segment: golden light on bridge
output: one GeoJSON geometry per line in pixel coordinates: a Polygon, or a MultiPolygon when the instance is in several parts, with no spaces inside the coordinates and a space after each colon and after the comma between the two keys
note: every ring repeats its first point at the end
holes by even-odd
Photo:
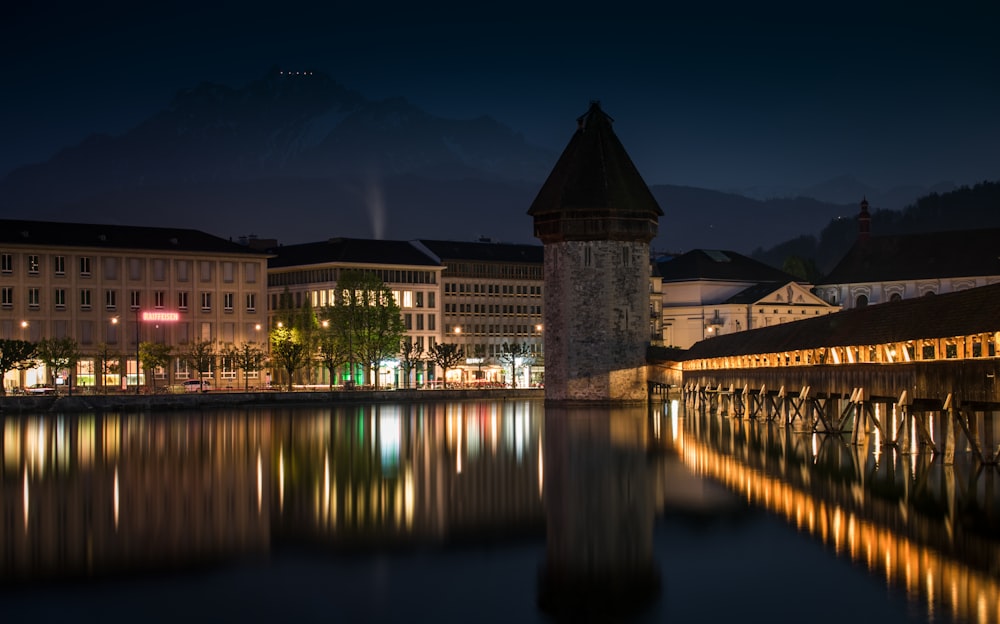
{"type": "Polygon", "coordinates": [[[902,587],[909,595],[924,602],[931,615],[943,604],[953,618],[978,624],[1000,624],[1000,581],[946,557],[931,549],[865,519],[835,503],[828,503],[728,456],[721,454],[688,436],[679,448],[682,459],[695,473],[719,481],[749,503],[776,513],[798,529],[813,534],[839,554],[845,554],[883,576],[887,584],[902,587]]]}

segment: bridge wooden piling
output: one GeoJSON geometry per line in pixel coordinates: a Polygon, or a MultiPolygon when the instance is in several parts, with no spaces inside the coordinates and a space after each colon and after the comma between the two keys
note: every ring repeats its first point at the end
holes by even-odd
{"type": "MultiPolygon", "coordinates": [[[[683,386],[682,395],[686,405],[729,417],[780,423],[799,432],[831,435],[850,434],[849,443],[856,446],[865,446],[870,435],[877,435],[880,445],[893,447],[903,454],[941,453],[945,463],[951,465],[962,441],[977,462],[986,465],[1000,466],[1000,445],[997,438],[996,418],[1000,410],[1000,400],[983,401],[988,396],[981,384],[960,384],[970,380],[969,370],[952,371],[940,366],[931,371],[919,363],[910,370],[901,367],[898,372],[881,370],[866,379],[854,371],[840,374],[844,367],[813,367],[805,374],[800,370],[782,377],[767,369],[696,372],[683,386]],[[942,440],[935,440],[931,424],[932,417],[939,426],[942,440]],[[943,388],[954,388],[937,399],[935,394],[943,388]],[[836,381],[852,383],[841,390],[835,386],[836,381]],[[823,373],[833,373],[833,378],[825,377],[823,373]]],[[[990,367],[976,367],[981,373],[997,364],[992,362],[990,367]]]]}

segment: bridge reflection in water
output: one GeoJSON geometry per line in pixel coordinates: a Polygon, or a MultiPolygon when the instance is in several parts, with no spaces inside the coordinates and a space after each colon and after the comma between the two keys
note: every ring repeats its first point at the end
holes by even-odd
{"type": "MultiPolygon", "coordinates": [[[[912,448],[907,453],[882,444],[876,435],[852,445],[850,435],[798,431],[775,420],[754,420],[729,416],[721,410],[700,409],[673,401],[653,421],[668,420],[669,424],[654,424],[667,447],[676,450],[694,473],[719,481],[754,507],[764,508],[822,542],[840,556],[848,557],[894,586],[904,589],[912,600],[923,602],[932,619],[941,612],[956,620],[983,624],[1000,622],[1000,490],[994,466],[981,464],[970,450],[956,455],[954,464],[945,464],[941,455],[912,448]]],[[[931,419],[931,430],[941,435],[931,419]]]]}

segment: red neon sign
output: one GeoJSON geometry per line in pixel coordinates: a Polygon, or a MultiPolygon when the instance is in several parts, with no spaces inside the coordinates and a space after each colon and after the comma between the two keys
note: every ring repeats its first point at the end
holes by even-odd
{"type": "Polygon", "coordinates": [[[178,312],[142,312],[142,321],[173,322],[179,321],[180,316],[178,312]]]}

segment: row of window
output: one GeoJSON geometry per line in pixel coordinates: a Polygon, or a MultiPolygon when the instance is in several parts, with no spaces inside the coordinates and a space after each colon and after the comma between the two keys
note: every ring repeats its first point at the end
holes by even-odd
{"type": "MultiPolygon", "coordinates": [[[[325,283],[336,283],[340,278],[342,271],[358,269],[328,267],[327,268],[296,270],[280,272],[271,272],[268,276],[268,283],[269,287],[325,283]]],[[[411,270],[389,270],[366,269],[365,273],[377,275],[386,284],[437,284],[437,273],[433,271],[411,270]]]]}
{"type": "MultiPolygon", "coordinates": [[[[26,295],[28,309],[40,309],[42,305],[40,287],[28,287],[26,295]]],[[[6,286],[0,288],[0,306],[10,309],[15,306],[15,288],[6,286]]],[[[66,309],[68,302],[66,288],[55,288],[53,292],[52,304],[56,310],[66,309]]],[[[93,304],[92,289],[86,288],[78,290],[78,302],[81,310],[90,310],[93,304]]],[[[107,311],[117,311],[119,291],[107,289],[104,293],[104,304],[107,311]]],[[[153,291],[151,304],[153,309],[163,309],[167,307],[167,291],[153,291]]],[[[129,291],[129,307],[133,310],[143,308],[142,291],[129,291]]],[[[201,311],[211,311],[213,304],[213,292],[204,291],[200,293],[201,311]]],[[[235,309],[236,294],[231,292],[222,293],[223,310],[231,312],[235,309]]],[[[177,293],[176,304],[179,311],[189,311],[189,292],[183,291],[177,293]]],[[[246,293],[244,299],[246,312],[256,312],[256,293],[246,293]]]]}
{"type": "Polygon", "coordinates": [[[453,334],[492,335],[506,336],[513,335],[540,335],[542,330],[542,324],[537,324],[533,325],[527,324],[471,324],[462,326],[445,325],[445,333],[449,335],[453,334]]]}
{"type": "Polygon", "coordinates": [[[444,288],[445,294],[477,294],[494,295],[498,294],[503,295],[542,295],[542,285],[536,285],[488,284],[471,283],[473,284],[459,283],[445,283],[444,288]]]}
{"type": "MultiPolygon", "coordinates": [[[[119,280],[124,267],[128,279],[134,281],[144,280],[147,270],[154,281],[165,281],[169,279],[168,272],[171,261],[167,259],[123,258],[112,256],[100,257],[102,276],[105,280],[119,280]]],[[[179,282],[192,281],[195,268],[197,268],[199,282],[212,282],[218,273],[224,283],[236,283],[238,263],[234,261],[190,260],[173,260],[174,270],[174,279],[179,282]]],[[[26,254],[24,259],[27,275],[32,276],[41,274],[44,256],[37,254],[26,254]]],[[[243,283],[257,283],[260,263],[246,261],[243,265],[243,283]]],[[[92,267],[95,258],[88,256],[76,257],[79,277],[89,278],[93,276],[92,267]]],[[[52,255],[51,260],[53,276],[64,277],[67,273],[67,255],[52,255]]],[[[15,254],[3,251],[0,255],[0,274],[11,274],[15,272],[15,254]]]]}
{"type": "Polygon", "coordinates": [[[534,280],[542,281],[543,277],[543,264],[478,263],[462,262],[449,263],[444,273],[445,277],[465,277],[534,280]]]}
{"type": "MultiPolygon", "coordinates": [[[[503,344],[470,344],[458,345],[467,358],[482,357],[483,354],[493,357],[499,356],[504,353],[503,344]]],[[[532,354],[536,356],[542,354],[542,345],[534,343],[527,343],[532,354]]]]}
{"type": "Polygon", "coordinates": [[[431,336],[426,336],[426,344],[424,336],[413,336],[413,342],[418,352],[423,352],[434,348],[437,343],[435,337],[431,336]]]}
{"type": "Polygon", "coordinates": [[[447,303],[443,306],[446,314],[508,314],[531,315],[542,315],[542,306],[491,304],[447,303]]]}
{"type": "MultiPolygon", "coordinates": [[[[335,305],[337,291],[333,288],[308,292],[300,292],[281,294],[271,293],[271,309],[276,310],[289,307],[302,308],[307,302],[314,308],[320,308],[335,305]]],[[[392,295],[397,305],[402,309],[419,308],[435,309],[436,305],[436,293],[432,291],[404,291],[392,290],[392,295]]]]}
{"type": "MultiPolygon", "coordinates": [[[[421,314],[403,313],[403,322],[406,330],[415,330],[420,331],[425,329],[425,315],[421,314]],[[414,326],[414,318],[416,322],[414,326]]],[[[436,315],[432,314],[428,314],[426,317],[427,322],[426,327],[427,331],[436,331],[436,315]]]]}
{"type": "Polygon", "coordinates": [[[185,344],[196,341],[217,341],[230,344],[241,342],[266,343],[266,330],[259,323],[209,322],[195,322],[181,321],[166,323],[143,322],[136,333],[135,324],[125,326],[105,321],[84,320],[72,321],[60,319],[45,321],[16,322],[10,319],[1,319],[0,324],[0,339],[22,339],[36,342],[43,338],[63,338],[72,336],[82,345],[91,345],[103,342],[111,345],[124,344],[135,345],[136,339],[171,344],[185,344]]]}

